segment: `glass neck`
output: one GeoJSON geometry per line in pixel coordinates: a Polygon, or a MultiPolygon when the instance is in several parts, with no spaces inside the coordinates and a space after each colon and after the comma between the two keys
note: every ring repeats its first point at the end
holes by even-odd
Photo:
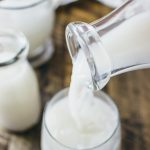
{"type": "Polygon", "coordinates": [[[0,67],[2,67],[10,65],[21,59],[26,59],[28,53],[29,47],[29,45],[23,33],[18,32],[13,30],[7,29],[2,29],[4,30],[0,30],[0,67]]]}
{"type": "Polygon", "coordinates": [[[88,24],[81,22],[77,22],[69,24],[66,30],[66,35],[67,43],[71,57],[72,57],[73,61],[75,60],[80,50],[83,50],[90,68],[92,79],[93,86],[94,90],[100,89],[104,87],[107,83],[111,77],[125,72],[150,67],[150,50],[149,52],[150,46],[149,42],[150,36],[150,11],[149,13],[150,5],[150,1],[148,0],[141,1],[137,0],[128,0],[121,6],[105,17],[90,24],[88,24]]]}

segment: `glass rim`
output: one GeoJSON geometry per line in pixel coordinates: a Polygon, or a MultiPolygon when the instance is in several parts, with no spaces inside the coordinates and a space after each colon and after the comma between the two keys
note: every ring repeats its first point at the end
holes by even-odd
{"type": "MultiPolygon", "coordinates": [[[[9,10],[19,10],[31,8],[39,5],[45,2],[45,1],[49,1],[47,0],[36,0],[33,2],[28,3],[30,4],[22,4],[21,6],[21,4],[17,6],[13,5],[14,6],[8,5],[10,6],[4,5],[1,4],[0,6],[0,9],[9,10]]],[[[0,3],[1,3],[1,2],[0,1],[0,3]]]]}
{"type": "Polygon", "coordinates": [[[53,101],[55,101],[56,96],[61,95],[63,93],[68,92],[68,88],[69,90],[68,86],[67,88],[63,89],[58,92],[52,97],[50,101],[48,101],[45,108],[43,112],[43,124],[45,128],[47,133],[48,133],[49,137],[53,138],[51,139],[53,140],[60,145],[65,148],[69,150],[69,149],[74,150],[90,150],[102,147],[104,145],[108,142],[110,141],[117,131],[119,129],[120,125],[120,118],[118,108],[114,101],[113,100],[109,95],[102,91],[99,91],[102,95],[106,97],[109,102],[111,102],[111,103],[115,109],[115,111],[117,115],[117,124],[112,133],[105,141],[95,146],[88,148],[74,148],[70,146],[68,146],[64,144],[60,141],[58,140],[52,135],[47,126],[45,116],[48,105],[53,103],[53,101]]]}
{"type": "MultiPolygon", "coordinates": [[[[0,32],[0,37],[1,37],[5,36],[4,37],[8,36],[12,37],[13,35],[18,41],[18,43],[21,39],[23,41],[23,45],[20,47],[18,51],[16,51],[16,54],[8,59],[1,62],[0,63],[0,67],[2,67],[10,65],[18,61],[19,60],[21,55],[25,54],[25,56],[27,56],[29,49],[29,43],[27,39],[23,33],[19,31],[7,28],[3,29],[1,29],[0,32]]],[[[1,46],[1,42],[0,44],[1,46]]]]}

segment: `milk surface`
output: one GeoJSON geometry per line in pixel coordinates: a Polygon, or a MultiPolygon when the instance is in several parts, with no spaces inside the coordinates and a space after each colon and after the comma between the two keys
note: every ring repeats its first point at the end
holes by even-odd
{"type": "Polygon", "coordinates": [[[9,0],[5,0],[0,2],[0,7],[4,7],[8,7],[8,9],[2,9],[0,8],[0,28],[13,28],[20,31],[24,32],[24,33],[28,39],[30,44],[30,48],[29,55],[31,57],[38,55],[41,51],[34,50],[42,46],[47,39],[48,39],[51,33],[52,28],[54,21],[54,11],[52,5],[48,4],[48,2],[44,2],[36,6],[23,9],[18,9],[20,10],[15,9],[11,9],[11,8],[16,7],[27,7],[36,2],[40,2],[36,0],[29,1],[31,0],[9,0]]]}

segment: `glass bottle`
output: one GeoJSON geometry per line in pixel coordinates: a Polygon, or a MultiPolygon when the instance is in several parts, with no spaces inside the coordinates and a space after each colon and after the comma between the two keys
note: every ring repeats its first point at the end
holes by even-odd
{"type": "Polygon", "coordinates": [[[7,29],[0,30],[0,127],[2,127],[9,130],[16,131],[23,131],[31,127],[37,123],[39,119],[41,110],[41,105],[39,92],[39,88],[36,76],[32,68],[28,62],[27,59],[29,48],[28,42],[23,34],[19,32],[7,29]]]}
{"type": "Polygon", "coordinates": [[[137,0],[128,0],[121,6],[103,18],[95,21],[90,24],[82,22],[75,22],[71,23],[67,26],[66,33],[66,38],[69,51],[73,61],[75,61],[77,56],[80,51],[83,51],[89,66],[91,75],[90,87],[91,87],[95,90],[101,89],[106,85],[110,78],[116,75],[130,71],[139,69],[148,68],[150,67],[150,0],[144,0],[143,1],[137,0]]]}

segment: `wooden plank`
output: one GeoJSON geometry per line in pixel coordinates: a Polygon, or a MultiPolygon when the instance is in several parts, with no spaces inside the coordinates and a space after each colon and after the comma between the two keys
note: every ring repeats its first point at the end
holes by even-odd
{"type": "Polygon", "coordinates": [[[149,150],[150,144],[150,118],[149,120],[150,114],[150,108],[149,110],[150,104],[150,74],[150,70],[145,70],[141,71],[137,71],[118,76],[119,77],[114,77],[110,82],[107,88],[107,92],[111,95],[117,104],[119,108],[121,117],[122,124],[123,138],[122,150],[139,150],[143,149],[145,150],[149,150]]]}

